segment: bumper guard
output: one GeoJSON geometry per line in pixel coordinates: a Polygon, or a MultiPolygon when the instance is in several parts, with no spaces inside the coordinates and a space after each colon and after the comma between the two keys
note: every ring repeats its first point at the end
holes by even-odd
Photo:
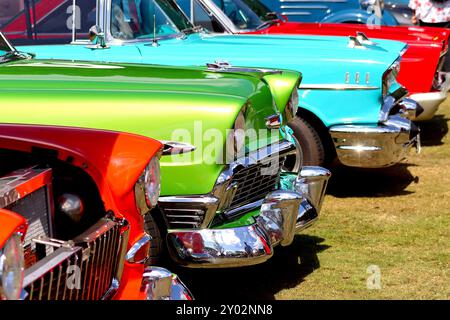
{"type": "Polygon", "coordinates": [[[196,268],[204,268],[208,267],[217,268],[246,266],[261,263],[269,259],[273,254],[273,248],[277,245],[287,246],[292,243],[295,234],[307,228],[317,219],[324,197],[328,180],[331,175],[328,170],[318,167],[304,167],[298,176],[291,174],[289,183],[284,183],[281,189],[268,194],[261,204],[260,214],[251,225],[233,228],[219,229],[191,229],[169,230],[168,235],[169,250],[174,260],[184,266],[196,268]]]}

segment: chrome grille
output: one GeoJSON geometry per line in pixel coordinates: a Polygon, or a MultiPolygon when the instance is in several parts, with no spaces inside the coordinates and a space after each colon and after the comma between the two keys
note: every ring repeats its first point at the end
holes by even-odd
{"type": "Polygon", "coordinates": [[[98,300],[103,298],[110,288],[117,275],[117,270],[121,269],[120,265],[123,261],[123,248],[126,244],[127,232],[121,233],[121,224],[105,218],[100,221],[81,236],[74,239],[73,243],[67,242],[48,256],[35,264],[25,272],[24,286],[28,294],[27,300],[98,300]]]}
{"type": "Polygon", "coordinates": [[[165,210],[165,215],[170,228],[174,229],[181,228],[198,228],[204,220],[205,211],[201,209],[183,209],[169,208],[165,210]]]}
{"type": "Polygon", "coordinates": [[[52,253],[52,248],[44,248],[44,251],[37,252],[35,243],[31,240],[43,237],[52,237],[52,221],[51,190],[52,170],[47,168],[39,168],[37,165],[27,168],[14,171],[0,178],[0,207],[10,210],[19,214],[27,220],[28,226],[24,241],[24,253],[25,267],[29,267],[35,263],[39,258],[52,253]]]}
{"type": "MultiPolygon", "coordinates": [[[[47,187],[45,186],[22,198],[5,208],[9,210],[20,214],[27,220],[28,226],[24,241],[24,249],[26,261],[24,265],[28,266],[35,262],[36,247],[32,239],[38,238],[42,236],[51,237],[50,220],[49,222],[50,214],[50,210],[48,204],[47,191],[47,187]]],[[[47,255],[52,252],[51,248],[47,248],[46,253],[47,255]]]]}
{"type": "Polygon", "coordinates": [[[278,157],[276,165],[272,165],[268,158],[261,162],[243,168],[234,175],[231,184],[237,185],[237,191],[229,207],[229,210],[251,203],[252,203],[265,198],[267,194],[276,189],[280,180],[280,175],[281,171],[280,169],[283,165],[285,157],[278,157]]]}

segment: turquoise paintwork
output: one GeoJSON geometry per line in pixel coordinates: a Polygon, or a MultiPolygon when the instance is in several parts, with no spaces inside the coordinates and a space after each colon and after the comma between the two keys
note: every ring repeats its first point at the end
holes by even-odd
{"type": "Polygon", "coordinates": [[[307,109],[318,116],[326,126],[347,123],[376,123],[382,103],[381,94],[382,75],[398,57],[405,44],[395,41],[377,40],[377,46],[364,49],[348,48],[348,38],[342,37],[236,35],[219,35],[194,34],[181,38],[160,40],[157,47],[142,43],[130,43],[126,45],[111,45],[109,49],[87,49],[85,44],[21,47],[17,49],[37,54],[37,58],[54,59],[52,58],[157,64],[183,66],[203,65],[219,60],[225,60],[236,66],[244,66],[291,69],[301,71],[303,75],[302,85],[345,84],[345,76],[348,71],[350,78],[349,84],[355,84],[356,73],[359,72],[362,84],[376,87],[376,90],[300,90],[300,107],[307,109]],[[365,81],[366,73],[370,73],[368,84],[365,81]]]}

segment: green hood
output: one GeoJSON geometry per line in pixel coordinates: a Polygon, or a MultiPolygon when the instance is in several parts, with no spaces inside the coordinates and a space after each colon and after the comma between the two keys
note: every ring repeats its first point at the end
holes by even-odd
{"type": "Polygon", "coordinates": [[[111,64],[50,60],[26,60],[0,65],[0,98],[3,106],[0,118],[1,123],[39,124],[72,126],[129,132],[139,134],[160,140],[174,140],[173,132],[182,130],[190,135],[200,157],[181,164],[166,156],[162,160],[162,178],[163,182],[162,195],[201,194],[210,192],[216,179],[223,168],[221,164],[206,164],[201,155],[211,142],[201,134],[209,130],[222,133],[219,143],[224,146],[227,130],[232,129],[237,115],[245,105],[246,113],[246,128],[265,129],[265,118],[277,112],[274,102],[285,103],[298,79],[293,72],[285,76],[280,74],[275,75],[280,83],[286,78],[291,87],[289,91],[287,86],[278,90],[273,89],[279,96],[272,100],[271,90],[264,79],[266,75],[262,73],[243,74],[233,73],[210,72],[197,68],[184,68],[121,64],[111,64]]]}

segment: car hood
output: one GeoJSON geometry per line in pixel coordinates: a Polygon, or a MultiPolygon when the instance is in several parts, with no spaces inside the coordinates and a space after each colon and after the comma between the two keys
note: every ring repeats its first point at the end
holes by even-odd
{"type": "MultiPolygon", "coordinates": [[[[405,47],[405,43],[386,40],[380,40],[377,46],[366,46],[362,48],[349,48],[347,37],[289,36],[193,34],[182,39],[168,39],[159,41],[159,46],[149,46],[147,42],[133,43],[104,50],[103,58],[109,61],[131,61],[135,62],[179,66],[201,66],[219,60],[224,60],[235,66],[239,66],[282,69],[300,71],[303,75],[302,84],[331,83],[343,83],[346,72],[365,74],[370,71],[373,85],[380,86],[382,75],[387,69],[399,56],[399,52],[405,47]],[[133,47],[138,49],[133,52],[133,57],[128,56],[133,47]]],[[[80,45],[64,45],[60,46],[40,46],[18,47],[19,50],[36,53],[38,58],[50,59],[59,58],[67,59],[77,57],[82,59],[95,60],[100,58],[80,45]]]]}
{"type": "MultiPolygon", "coordinates": [[[[163,185],[162,194],[202,194],[210,191],[223,167],[220,163],[210,164],[203,157],[207,148],[211,149],[211,139],[207,142],[204,135],[208,134],[213,136],[217,145],[225,146],[225,140],[233,126],[238,114],[245,106],[247,116],[245,128],[266,130],[266,118],[276,113],[269,87],[257,77],[250,75],[205,71],[198,68],[151,67],[144,65],[121,64],[90,62],[75,62],[56,60],[25,60],[10,63],[0,64],[0,99],[4,107],[0,115],[0,123],[70,126],[75,127],[118,131],[138,134],[159,140],[187,142],[195,146],[199,157],[186,159],[163,157],[161,161],[163,180],[170,182],[163,185]]],[[[249,151],[259,146],[253,141],[253,145],[248,145],[249,151]]]]}
{"type": "Polygon", "coordinates": [[[216,47],[215,52],[222,52],[222,56],[237,57],[242,57],[241,59],[253,60],[253,65],[268,59],[273,61],[278,58],[288,59],[289,62],[299,62],[318,59],[327,60],[331,59],[348,60],[362,60],[366,61],[371,60],[377,63],[391,64],[396,58],[401,50],[404,48],[405,44],[397,41],[382,41],[376,46],[366,46],[362,49],[349,47],[349,37],[323,36],[273,35],[220,35],[215,34],[189,38],[191,43],[205,50],[209,51],[216,47]],[[230,46],[237,49],[228,52],[220,51],[225,49],[230,46]]]}

